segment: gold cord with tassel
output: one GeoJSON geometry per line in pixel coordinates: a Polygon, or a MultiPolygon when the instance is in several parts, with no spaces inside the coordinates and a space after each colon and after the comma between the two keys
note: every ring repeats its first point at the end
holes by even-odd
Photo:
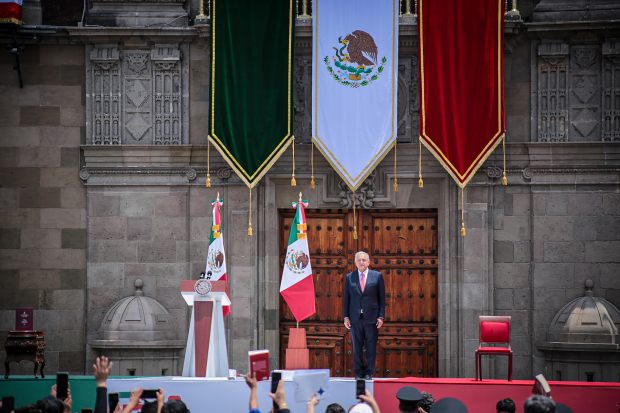
{"type": "Polygon", "coordinates": [[[395,154],[394,161],[394,184],[393,189],[394,187],[394,192],[398,192],[398,187],[396,174],[397,166],[397,154],[396,149],[397,151],[396,144],[396,139],[395,141],[394,150],[395,154]]]}
{"type": "Polygon", "coordinates": [[[313,154],[314,142],[312,142],[311,145],[311,180],[310,187],[311,189],[315,189],[314,173],[313,160],[313,154]]]}
{"type": "Polygon", "coordinates": [[[206,186],[207,188],[211,187],[210,172],[210,141],[207,137],[208,141],[208,145],[207,164],[207,173],[206,186]]]}
{"type": "Polygon", "coordinates": [[[505,152],[506,154],[505,147],[505,141],[506,137],[504,133],[503,142],[503,170],[502,185],[507,185],[506,168],[506,161],[505,152]]]}
{"type": "Polygon", "coordinates": [[[295,138],[293,135],[292,140],[292,145],[293,165],[293,170],[292,175],[291,186],[294,187],[296,186],[295,171],[295,138]]]}
{"type": "Polygon", "coordinates": [[[356,240],[358,239],[356,224],[356,220],[355,205],[355,191],[353,191],[353,206],[354,222],[353,239],[356,240]]]}
{"type": "Polygon", "coordinates": [[[423,188],[423,183],[422,174],[421,169],[422,171],[422,158],[421,153],[422,147],[421,138],[420,136],[419,147],[419,179],[418,186],[421,188],[423,188]]]}
{"type": "Polygon", "coordinates": [[[249,207],[249,221],[248,236],[253,236],[252,225],[251,215],[252,207],[252,188],[250,188],[249,207]]]}
{"type": "Polygon", "coordinates": [[[466,234],[465,226],[464,221],[464,190],[462,186],[461,190],[462,206],[461,205],[462,213],[462,219],[461,236],[465,236],[466,234]]]}

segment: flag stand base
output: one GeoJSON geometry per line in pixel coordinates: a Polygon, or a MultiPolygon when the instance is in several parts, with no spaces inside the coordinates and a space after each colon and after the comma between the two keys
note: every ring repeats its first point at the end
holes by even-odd
{"type": "Polygon", "coordinates": [[[288,347],[285,351],[285,360],[286,370],[309,369],[309,351],[306,342],[306,333],[304,328],[291,328],[289,331],[289,340],[288,347]]]}

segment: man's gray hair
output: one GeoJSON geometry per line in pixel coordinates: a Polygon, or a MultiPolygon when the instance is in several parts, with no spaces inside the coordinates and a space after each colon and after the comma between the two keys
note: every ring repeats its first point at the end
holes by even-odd
{"type": "Polygon", "coordinates": [[[367,260],[370,260],[369,254],[363,251],[360,251],[355,254],[355,261],[357,261],[358,256],[362,254],[367,256],[367,260]]]}

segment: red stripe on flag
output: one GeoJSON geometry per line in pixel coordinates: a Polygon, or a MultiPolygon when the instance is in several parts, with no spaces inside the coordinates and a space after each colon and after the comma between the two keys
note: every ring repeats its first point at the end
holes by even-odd
{"type": "MultiPolygon", "coordinates": [[[[223,316],[226,317],[231,311],[230,306],[223,306],[223,316]]],[[[227,287],[228,285],[227,273],[226,273],[222,275],[219,280],[225,280],[227,287]]]]}
{"type": "Polygon", "coordinates": [[[286,302],[289,306],[296,320],[300,321],[315,313],[315,293],[313,279],[311,274],[297,283],[282,291],[281,293],[286,302]]]}

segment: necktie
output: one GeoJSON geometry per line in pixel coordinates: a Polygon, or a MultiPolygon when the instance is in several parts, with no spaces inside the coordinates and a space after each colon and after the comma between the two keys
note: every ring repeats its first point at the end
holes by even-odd
{"type": "Polygon", "coordinates": [[[364,292],[366,280],[365,274],[363,273],[362,272],[361,287],[362,292],[364,292]]]}

